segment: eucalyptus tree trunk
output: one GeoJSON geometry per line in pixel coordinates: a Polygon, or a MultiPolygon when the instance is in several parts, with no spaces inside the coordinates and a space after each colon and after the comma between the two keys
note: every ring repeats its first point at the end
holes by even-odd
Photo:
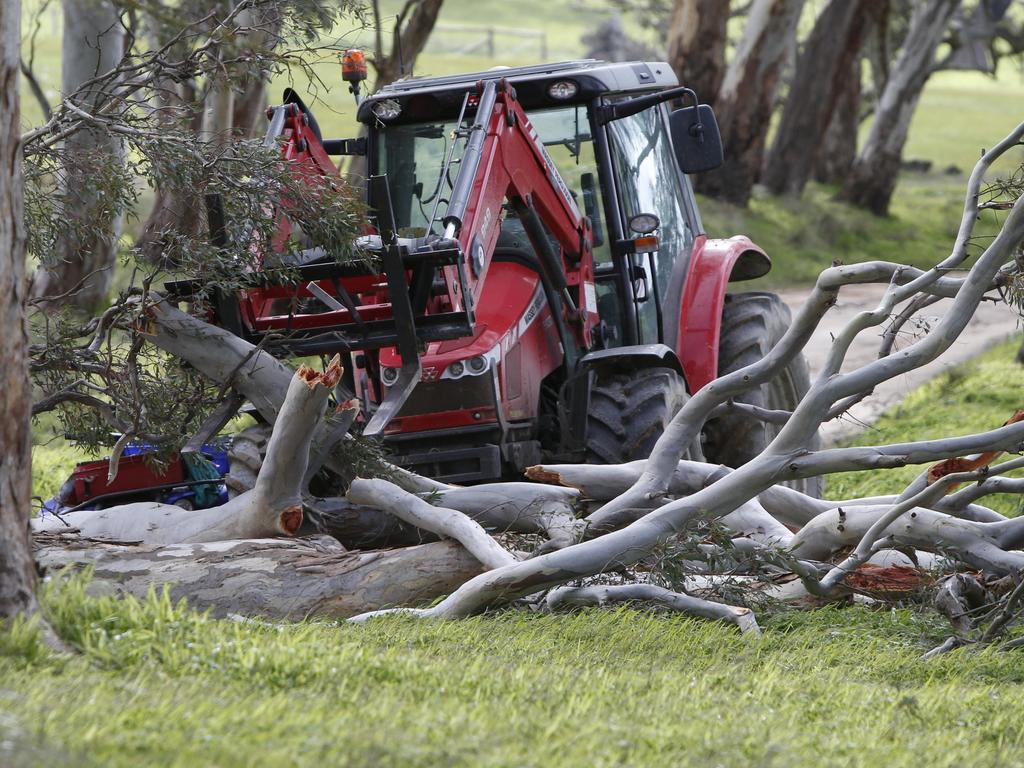
{"type": "Polygon", "coordinates": [[[4,390],[0,402],[0,620],[36,611],[35,572],[29,545],[28,525],[31,491],[30,386],[27,369],[27,338],[24,309],[25,293],[25,245],[20,148],[19,73],[21,7],[19,0],[6,0],[0,7],[0,318],[4,331],[0,335],[0,381],[4,390]]]}
{"type": "Polygon", "coordinates": [[[762,182],[772,194],[800,195],[810,178],[817,153],[839,101],[847,91],[844,85],[858,59],[865,33],[872,21],[885,7],[887,0],[831,0],[819,16],[797,62],[796,70],[772,148],[766,159],[762,182]]]}
{"type": "MultiPolygon", "coordinates": [[[[106,297],[111,283],[122,222],[117,204],[111,201],[112,190],[101,188],[105,167],[124,164],[121,142],[101,127],[85,126],[64,140],[61,202],[67,227],[57,242],[53,262],[40,268],[34,278],[33,293],[37,298],[53,297],[52,304],[70,304],[88,310],[95,309],[106,297]]],[[[87,80],[115,69],[123,54],[124,34],[117,8],[110,0],[63,0],[64,28],[62,51],[62,93],[84,111],[91,112],[105,97],[104,86],[90,87],[76,94],[87,80]]]]}
{"type": "Polygon", "coordinates": [[[144,599],[151,589],[168,588],[172,600],[188,599],[189,606],[221,618],[227,615],[299,621],[312,617],[338,619],[389,606],[427,603],[449,592],[481,572],[480,564],[456,542],[435,542],[397,549],[349,552],[329,536],[294,539],[254,539],[162,546],[87,541],[51,534],[35,535],[39,566],[52,573],[67,567],[92,567],[92,586],[101,590],[144,599]]]}
{"type": "MultiPolygon", "coordinates": [[[[262,133],[266,125],[265,112],[268,105],[267,83],[270,73],[265,69],[251,68],[247,71],[229,72],[225,80],[211,84],[202,103],[198,103],[196,82],[192,79],[178,81],[165,76],[155,94],[157,117],[169,132],[191,131],[220,148],[226,148],[233,137],[250,138],[262,133]]],[[[167,241],[177,236],[193,239],[202,231],[205,219],[205,205],[197,191],[180,184],[157,184],[153,205],[135,245],[147,262],[158,263],[166,259],[165,248],[167,241]]],[[[238,17],[238,24],[251,28],[240,41],[240,46],[252,50],[272,50],[279,44],[283,17],[274,9],[261,8],[242,11],[238,17]]],[[[152,45],[159,46],[167,43],[159,23],[153,23],[152,45]]]]}
{"type": "Polygon", "coordinates": [[[725,73],[725,53],[727,25],[730,13],[730,0],[676,0],[672,9],[667,36],[668,62],[677,76],[680,83],[693,89],[703,103],[714,104],[725,73]]]}
{"type": "MultiPolygon", "coordinates": [[[[262,135],[265,131],[266,121],[265,115],[268,104],[268,83],[271,72],[266,68],[239,73],[234,82],[235,94],[233,102],[232,127],[234,135],[246,138],[262,135]]],[[[274,9],[253,9],[242,14],[254,18],[254,31],[247,35],[243,45],[250,49],[272,50],[279,45],[283,16],[274,9]]]]}
{"type": "Polygon", "coordinates": [[[716,110],[723,141],[725,164],[720,168],[697,177],[697,190],[742,206],[747,204],[761,167],[767,133],[777,95],[781,71],[793,47],[797,25],[805,0],[754,0],[740,44],[727,70],[716,100],[716,110]]]}
{"type": "Polygon", "coordinates": [[[816,151],[813,175],[816,181],[828,184],[839,184],[845,179],[856,158],[857,151],[858,129],[860,124],[862,91],[861,80],[861,59],[857,56],[849,62],[847,72],[839,78],[840,91],[836,96],[836,101],[826,129],[816,151]]]}
{"type": "Polygon", "coordinates": [[[897,183],[903,148],[907,138],[911,121],[924,86],[933,69],[936,49],[943,38],[950,21],[960,4],[960,0],[924,0],[915,6],[909,29],[899,57],[891,69],[877,107],[869,136],[837,198],[869,210],[877,215],[886,215],[897,183]]]}
{"type": "Polygon", "coordinates": [[[375,76],[373,87],[374,91],[410,73],[416,60],[426,45],[436,23],[444,0],[413,0],[407,2],[395,22],[391,48],[387,54],[383,52],[382,21],[379,4],[376,0],[372,3],[377,33],[375,54],[373,61],[375,76]],[[411,16],[405,16],[411,6],[412,10],[411,16]]]}

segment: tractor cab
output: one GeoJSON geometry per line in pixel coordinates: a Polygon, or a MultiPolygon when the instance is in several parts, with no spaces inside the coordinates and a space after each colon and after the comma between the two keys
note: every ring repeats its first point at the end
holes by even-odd
{"type": "MultiPolygon", "coordinates": [[[[499,75],[512,84],[557,173],[557,183],[563,184],[591,223],[597,299],[602,322],[594,340],[598,348],[661,343],[674,347],[678,334],[678,317],[667,317],[666,307],[678,306],[694,243],[703,230],[688,178],[681,172],[672,141],[667,89],[678,91],[676,78],[666,63],[610,63],[586,60],[443,77],[407,80],[392,84],[360,103],[359,118],[368,128],[367,161],[369,175],[388,174],[399,227],[410,233],[424,233],[439,206],[444,206],[444,178],[440,175],[457,129],[463,94],[481,80],[499,75]],[[633,114],[619,116],[614,109],[639,96],[653,96],[651,103],[633,114]]],[[[523,228],[507,205],[501,228],[508,238],[523,240],[523,228]]],[[[720,147],[712,115],[705,142],[720,147]]],[[[755,269],[768,270],[766,260],[755,269]]]]}

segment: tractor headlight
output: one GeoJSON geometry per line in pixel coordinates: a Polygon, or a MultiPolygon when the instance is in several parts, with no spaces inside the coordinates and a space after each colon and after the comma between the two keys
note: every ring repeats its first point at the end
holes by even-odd
{"type": "Polygon", "coordinates": [[[376,103],[372,106],[371,110],[379,121],[386,122],[396,119],[401,113],[401,105],[396,101],[392,99],[387,99],[376,103]]]}
{"type": "Polygon", "coordinates": [[[646,235],[653,233],[660,225],[660,220],[655,214],[649,213],[640,213],[633,216],[628,223],[630,230],[639,234],[646,235]]]}
{"type": "Polygon", "coordinates": [[[480,376],[497,369],[500,361],[500,343],[484,354],[474,356],[464,360],[453,362],[446,367],[440,378],[448,380],[458,379],[464,376],[480,376]]]}
{"type": "Polygon", "coordinates": [[[384,385],[391,386],[397,381],[399,374],[398,368],[386,367],[381,368],[381,380],[384,385]]]}
{"type": "Polygon", "coordinates": [[[579,89],[578,84],[570,80],[557,81],[548,87],[548,95],[552,98],[561,101],[569,99],[575,96],[579,89]]]}

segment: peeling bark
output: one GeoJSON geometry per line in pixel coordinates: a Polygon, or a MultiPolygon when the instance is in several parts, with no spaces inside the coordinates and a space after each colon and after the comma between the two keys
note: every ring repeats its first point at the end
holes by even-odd
{"type": "Polygon", "coordinates": [[[90,590],[145,598],[150,588],[168,587],[172,600],[187,599],[191,607],[222,617],[230,615],[296,620],[313,617],[338,619],[391,606],[427,603],[448,592],[480,571],[479,563],[457,543],[437,542],[394,550],[349,552],[331,538],[232,540],[161,547],[83,541],[50,534],[36,534],[36,556],[41,567],[53,573],[66,566],[94,568],[90,590]]]}
{"type": "Polygon", "coordinates": [[[722,134],[725,163],[721,168],[702,174],[695,179],[700,192],[746,207],[762,165],[766,136],[774,107],[783,65],[793,49],[797,24],[805,0],[755,0],[752,4],[742,38],[725,75],[716,100],[717,118],[722,134]]]}
{"type": "Polygon", "coordinates": [[[911,121],[924,86],[933,69],[936,48],[942,40],[950,20],[960,4],[960,0],[926,0],[915,5],[910,27],[901,52],[887,79],[865,144],[837,198],[864,208],[878,215],[886,215],[898,179],[903,147],[907,138],[911,121]]]}
{"type": "Polygon", "coordinates": [[[37,606],[35,594],[35,572],[29,547],[27,515],[31,497],[31,434],[30,417],[31,389],[28,372],[25,308],[25,241],[21,168],[19,78],[21,10],[19,0],[6,0],[0,7],[0,320],[4,328],[0,336],[0,381],[4,390],[0,401],[0,621],[19,614],[36,612],[37,606]]]}
{"type": "Polygon", "coordinates": [[[673,6],[667,37],[667,61],[677,76],[680,83],[694,90],[701,102],[714,105],[725,71],[725,52],[730,6],[729,0],[676,0],[673,6]]]}

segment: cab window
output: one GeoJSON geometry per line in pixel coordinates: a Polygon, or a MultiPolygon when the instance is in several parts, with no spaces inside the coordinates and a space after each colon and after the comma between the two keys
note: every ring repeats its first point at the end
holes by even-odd
{"type": "Polygon", "coordinates": [[[623,231],[629,238],[628,221],[638,213],[654,213],[661,222],[656,233],[660,248],[653,254],[635,256],[635,263],[646,271],[648,285],[647,297],[638,303],[642,340],[646,343],[659,341],[661,337],[654,297],[665,297],[675,260],[690,252],[693,241],[693,233],[687,219],[680,177],[660,107],[655,107],[632,116],[613,121],[608,124],[610,146],[620,201],[623,231]]]}

